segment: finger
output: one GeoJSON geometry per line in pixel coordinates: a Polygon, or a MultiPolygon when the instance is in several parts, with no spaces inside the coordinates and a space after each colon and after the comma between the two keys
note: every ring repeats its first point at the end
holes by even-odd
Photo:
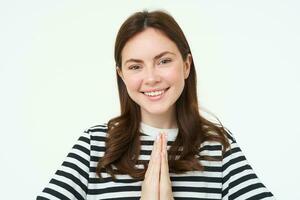
{"type": "Polygon", "coordinates": [[[166,178],[166,180],[169,180],[169,172],[167,152],[167,143],[166,134],[164,134],[162,138],[163,138],[162,141],[163,139],[162,145],[161,162],[161,178],[166,178]]]}
{"type": "Polygon", "coordinates": [[[165,140],[164,147],[164,151],[166,163],[167,169],[168,167],[168,158],[167,145],[168,140],[167,139],[167,134],[165,134],[165,140]]]}
{"type": "Polygon", "coordinates": [[[156,138],[153,143],[153,146],[152,151],[150,157],[149,164],[153,162],[153,158],[155,154],[157,147],[157,138],[156,138]]]}
{"type": "Polygon", "coordinates": [[[160,194],[160,199],[173,199],[172,189],[172,185],[169,174],[168,160],[167,153],[167,138],[165,133],[162,138],[163,138],[162,147],[163,148],[161,154],[161,164],[160,183],[160,191],[159,196],[160,194]]]}
{"type": "Polygon", "coordinates": [[[161,157],[160,156],[160,153],[162,149],[162,133],[159,133],[158,139],[159,137],[157,144],[158,144],[157,147],[157,156],[161,157]]]}
{"type": "Polygon", "coordinates": [[[155,161],[154,156],[156,151],[157,145],[157,139],[155,139],[153,143],[153,146],[149,161],[147,169],[145,176],[147,176],[150,172],[153,165],[154,159],[155,161]]]}
{"type": "Polygon", "coordinates": [[[160,165],[160,153],[161,139],[159,134],[154,143],[154,146],[151,155],[147,171],[146,172],[147,176],[156,177],[159,179],[160,165]]]}
{"type": "Polygon", "coordinates": [[[157,164],[156,167],[158,168],[155,168],[159,170],[157,170],[158,174],[157,175],[159,176],[161,161],[160,155],[161,151],[162,137],[160,136],[162,136],[160,132],[158,136],[157,144],[155,152],[155,158],[157,162],[155,163],[157,164]]]}
{"type": "Polygon", "coordinates": [[[163,135],[163,141],[162,152],[164,153],[165,157],[166,158],[167,158],[167,154],[168,156],[167,151],[167,136],[165,132],[163,135]]]}
{"type": "Polygon", "coordinates": [[[159,180],[160,176],[161,158],[160,159],[161,143],[161,134],[159,134],[157,138],[156,144],[156,148],[154,154],[153,161],[152,165],[153,164],[152,168],[151,173],[152,176],[159,180]]]}

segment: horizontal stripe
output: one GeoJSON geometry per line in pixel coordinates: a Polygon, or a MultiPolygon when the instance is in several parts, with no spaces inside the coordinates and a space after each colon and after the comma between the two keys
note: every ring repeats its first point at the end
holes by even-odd
{"type": "MultiPolygon", "coordinates": [[[[127,200],[140,199],[142,180],[137,180],[126,174],[116,174],[116,180],[112,180],[112,177],[102,169],[100,179],[96,174],[96,168],[100,158],[102,158],[106,150],[105,143],[107,135],[107,125],[97,125],[85,130],[71,150],[64,161],[47,186],[37,198],[39,200],[51,199],[50,200],[62,199],[66,200],[71,199],[80,199],[127,200]]],[[[182,173],[169,173],[172,186],[173,195],[175,200],[196,200],[237,199],[244,199],[257,200],[273,196],[259,180],[240,149],[231,133],[227,133],[230,145],[223,156],[222,146],[219,142],[211,141],[206,141],[201,144],[199,148],[199,161],[204,167],[204,171],[190,171],[182,173]]],[[[140,138],[141,150],[136,164],[136,168],[143,169],[145,164],[148,165],[153,147],[153,134],[149,134],[141,133],[140,138]]],[[[169,149],[174,141],[169,140],[166,147],[169,149]]]]}
{"type": "Polygon", "coordinates": [[[229,196],[230,199],[234,199],[252,190],[262,187],[263,187],[265,186],[261,183],[255,183],[257,184],[250,185],[246,187],[242,188],[241,188],[236,192],[229,196]]]}
{"type": "Polygon", "coordinates": [[[76,189],[66,183],[55,179],[53,179],[49,182],[51,183],[61,187],[73,194],[76,199],[80,200],[84,200],[84,198],[75,190],[76,189]]]}
{"type": "Polygon", "coordinates": [[[58,170],[55,174],[69,179],[71,180],[84,191],[87,192],[87,185],[83,183],[80,179],[72,174],[64,171],[58,170]]]}
{"type": "Polygon", "coordinates": [[[78,174],[88,180],[89,175],[87,174],[89,173],[80,168],[76,165],[74,163],[66,162],[67,161],[63,162],[62,166],[68,167],[73,169],[74,171],[78,172],[78,174]]]}
{"type": "Polygon", "coordinates": [[[69,198],[63,194],[53,189],[49,188],[46,188],[42,191],[45,193],[47,193],[59,199],[64,200],[70,200],[70,198],[69,198]]]}

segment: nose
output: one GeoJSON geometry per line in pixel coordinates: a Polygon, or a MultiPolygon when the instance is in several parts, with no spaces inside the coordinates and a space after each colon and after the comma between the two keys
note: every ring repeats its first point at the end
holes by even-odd
{"type": "Polygon", "coordinates": [[[160,77],[159,75],[155,69],[156,68],[150,67],[152,68],[148,68],[146,71],[145,77],[144,78],[145,84],[152,85],[160,81],[160,77]]]}

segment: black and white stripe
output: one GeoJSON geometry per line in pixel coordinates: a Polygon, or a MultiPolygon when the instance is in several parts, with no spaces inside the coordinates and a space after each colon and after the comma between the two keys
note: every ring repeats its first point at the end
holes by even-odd
{"type": "MultiPolygon", "coordinates": [[[[104,155],[105,149],[105,141],[107,129],[106,125],[97,125],[86,130],[78,140],[68,155],[47,186],[37,198],[37,200],[42,200],[47,199],[56,200],[60,199],[67,200],[82,200],[86,199],[91,200],[118,200],[139,200],[141,193],[141,186],[142,182],[134,180],[128,175],[116,175],[118,181],[112,181],[111,176],[103,172],[101,181],[95,174],[98,159],[104,155]]],[[[172,183],[172,189],[175,200],[215,200],[219,199],[228,200],[236,199],[240,200],[251,199],[255,200],[262,199],[274,199],[273,196],[260,181],[247,161],[241,150],[232,136],[228,135],[231,145],[231,149],[227,150],[222,160],[218,161],[200,161],[204,166],[204,171],[192,171],[182,174],[169,173],[172,183]]],[[[204,142],[201,146],[201,151],[200,156],[208,155],[208,156],[222,157],[222,147],[220,143],[214,142],[204,142]]],[[[138,160],[144,160],[149,161],[153,145],[154,139],[146,134],[141,134],[141,154],[138,160]]],[[[174,140],[168,140],[168,148],[174,140]]],[[[136,167],[143,168],[142,164],[136,167]]]]}

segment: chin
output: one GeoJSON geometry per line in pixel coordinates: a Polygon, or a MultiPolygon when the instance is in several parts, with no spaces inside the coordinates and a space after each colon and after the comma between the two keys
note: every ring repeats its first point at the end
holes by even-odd
{"type": "Polygon", "coordinates": [[[145,109],[144,107],[143,110],[150,114],[155,115],[162,115],[168,112],[170,108],[157,107],[153,107],[149,106],[145,109]]]}

